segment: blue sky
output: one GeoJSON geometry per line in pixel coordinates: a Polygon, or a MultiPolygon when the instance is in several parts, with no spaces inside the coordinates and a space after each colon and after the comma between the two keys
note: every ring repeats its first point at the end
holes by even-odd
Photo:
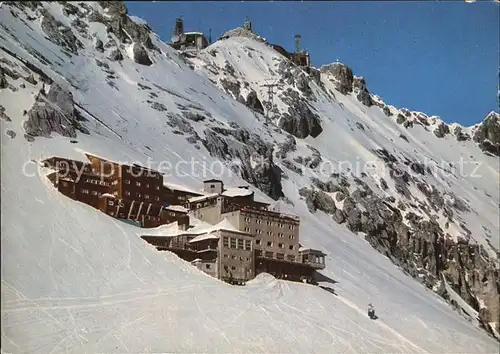
{"type": "Polygon", "coordinates": [[[242,25],[246,15],[250,18],[255,31],[273,43],[280,44],[291,51],[294,46],[294,35],[299,32],[302,36],[302,47],[310,52],[313,65],[317,67],[338,60],[350,66],[356,75],[365,77],[370,91],[381,96],[387,103],[437,116],[448,122],[459,122],[467,126],[479,122],[492,110],[498,111],[498,87],[500,59],[499,36],[499,4],[485,1],[476,3],[423,1],[417,2],[384,2],[380,1],[362,2],[236,2],[201,1],[197,2],[132,2],[128,1],[129,14],[143,18],[163,40],[169,41],[177,16],[183,15],[185,31],[199,30],[207,34],[211,28],[213,41],[224,31],[242,25]]]}

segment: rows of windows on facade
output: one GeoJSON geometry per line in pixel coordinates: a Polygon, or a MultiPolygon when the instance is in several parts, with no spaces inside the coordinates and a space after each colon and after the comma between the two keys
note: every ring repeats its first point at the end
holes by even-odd
{"type": "MultiPolygon", "coordinates": [[[[108,182],[97,180],[86,179],[85,183],[95,184],[103,186],[111,186],[108,182]]],[[[147,194],[142,195],[141,193],[135,193],[134,197],[140,198],[144,197],[144,199],[151,199],[156,201],[160,201],[160,196],[155,196],[154,198],[147,194]]],[[[92,196],[93,195],[99,196],[103,194],[102,192],[96,191],[91,191],[92,196]]],[[[91,192],[87,189],[81,189],[82,194],[88,194],[91,192]]],[[[125,189],[124,194],[126,196],[132,196],[130,191],[125,189]]],[[[131,180],[123,180],[126,185],[131,185],[131,180]]],[[[152,187],[147,182],[143,187],[147,189],[152,187]]],[[[137,181],[135,183],[136,187],[141,187],[141,182],[137,181]]],[[[111,183],[111,185],[117,185],[119,180],[116,180],[111,183]]],[[[159,191],[161,186],[155,185],[154,189],[159,191]]],[[[119,195],[118,191],[114,191],[112,194],[116,196],[119,195]]],[[[63,186],[67,187],[68,183],[63,181],[63,186]]]]}
{"type": "MultiPolygon", "coordinates": [[[[127,172],[127,166],[120,166],[123,175],[104,179],[95,175],[91,168],[87,168],[88,174],[78,178],[64,179],[65,173],[57,169],[57,161],[66,160],[61,158],[51,158],[44,161],[56,171],[48,176],[60,192],[71,198],[92,206],[113,217],[140,222],[142,227],[154,227],[176,221],[185,233],[176,232],[176,236],[140,236],[145,240],[164,250],[170,250],[188,261],[201,260],[200,266],[212,275],[222,279],[237,278],[241,281],[249,280],[259,272],[265,271],[278,276],[282,276],[299,280],[304,277],[311,279],[313,268],[324,268],[324,254],[318,250],[302,249],[299,240],[299,218],[271,210],[268,203],[255,201],[253,192],[249,191],[248,186],[224,188],[223,182],[218,180],[204,181],[204,190],[197,192],[178,186],[173,188],[163,181],[161,174],[145,169],[143,170],[153,172],[153,177],[137,176],[127,172]],[[223,223],[216,240],[204,237],[197,240],[197,235],[191,228],[190,215],[210,224],[223,223]],[[283,261],[290,262],[285,270],[282,265],[283,261]],[[164,205],[179,205],[175,210],[164,205]],[[233,274],[224,273],[225,269],[232,270],[233,274]],[[267,263],[263,263],[262,258],[267,258],[267,263]],[[277,263],[268,263],[274,259],[277,263]]],[[[91,155],[87,155],[91,162],[102,160],[91,155]]]]}

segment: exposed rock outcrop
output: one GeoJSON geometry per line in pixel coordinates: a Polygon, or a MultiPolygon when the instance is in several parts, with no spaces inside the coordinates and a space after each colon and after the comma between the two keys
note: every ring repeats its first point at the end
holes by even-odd
{"type": "Polygon", "coordinates": [[[269,158],[264,161],[258,164],[253,170],[253,174],[247,178],[244,179],[248,181],[250,179],[251,183],[257,187],[266,194],[273,199],[276,200],[284,196],[281,183],[282,173],[281,169],[272,161],[272,158],[269,158]]]}
{"type": "Polygon", "coordinates": [[[281,159],[285,159],[288,153],[292,152],[296,150],[296,141],[293,135],[288,135],[285,141],[285,142],[278,144],[278,149],[276,153],[276,156],[281,159]]]}
{"type": "Polygon", "coordinates": [[[144,47],[140,44],[136,42],[133,46],[133,53],[134,61],[139,64],[147,66],[149,66],[153,64],[149,57],[147,52],[144,47]]]}
{"type": "Polygon", "coordinates": [[[324,130],[322,129],[319,116],[313,112],[305,102],[301,100],[295,103],[295,105],[288,107],[288,112],[283,114],[279,122],[279,127],[291,134],[299,138],[306,138],[307,136],[316,137],[324,130]]]}
{"type": "Polygon", "coordinates": [[[102,52],[104,52],[104,49],[102,40],[98,39],[96,39],[94,47],[97,51],[102,52]]]}
{"type": "Polygon", "coordinates": [[[6,89],[8,86],[8,82],[5,76],[4,70],[0,65],[0,89],[6,89]]]}
{"type": "Polygon", "coordinates": [[[116,47],[110,54],[108,58],[109,60],[114,61],[121,61],[124,59],[123,55],[119,49],[117,48],[116,47]]]}
{"type": "Polygon", "coordinates": [[[441,138],[442,138],[447,134],[449,134],[449,129],[448,125],[442,122],[437,125],[433,132],[436,137],[441,138]]]}
{"type": "Polygon", "coordinates": [[[24,128],[27,135],[33,137],[41,136],[48,138],[53,131],[63,136],[76,138],[76,129],[88,135],[88,131],[78,122],[78,115],[74,106],[73,97],[71,92],[54,83],[51,87],[46,97],[42,94],[39,94],[36,102],[28,113],[28,119],[24,124],[24,128]]]}
{"type": "Polygon", "coordinates": [[[264,114],[264,108],[261,102],[258,98],[256,92],[252,90],[248,95],[246,99],[246,106],[248,107],[254,111],[261,114],[264,114]]]}
{"type": "Polygon", "coordinates": [[[466,133],[464,133],[462,127],[458,126],[457,126],[453,129],[453,133],[458,141],[466,141],[471,139],[470,135],[469,135],[466,133]]]}
{"type": "Polygon", "coordinates": [[[120,1],[105,1],[99,3],[107,12],[110,17],[108,19],[101,16],[94,16],[93,20],[107,24],[107,31],[113,33],[122,43],[129,43],[133,42],[142,44],[146,48],[152,50],[159,50],[153,43],[150,36],[150,30],[148,26],[143,24],[139,24],[130,19],[127,15],[128,11],[124,3],[120,1]]]}
{"type": "Polygon", "coordinates": [[[4,120],[8,122],[11,122],[12,121],[10,117],[5,113],[5,109],[1,104],[0,106],[0,119],[4,120]]]}
{"type": "Polygon", "coordinates": [[[62,47],[70,52],[74,54],[78,54],[78,48],[83,48],[83,44],[79,41],[73,33],[71,29],[59,21],[56,20],[48,10],[42,10],[43,19],[42,17],[41,27],[47,36],[50,41],[62,47]]]}
{"type": "Polygon", "coordinates": [[[318,190],[310,189],[304,187],[299,190],[299,195],[305,198],[306,204],[309,210],[314,213],[316,210],[320,210],[330,214],[335,213],[336,209],[335,203],[331,197],[326,194],[322,191],[318,190]]]}
{"type": "Polygon", "coordinates": [[[500,117],[499,113],[495,112],[490,112],[481,124],[477,128],[474,133],[473,138],[475,142],[479,143],[480,148],[490,153],[500,156],[500,117]]]}
{"type": "Polygon", "coordinates": [[[220,128],[205,129],[205,138],[202,143],[212,156],[218,157],[230,163],[233,169],[238,169],[243,179],[255,186],[272,198],[276,200],[284,196],[282,189],[281,180],[283,175],[281,170],[273,161],[273,152],[272,147],[261,140],[259,136],[255,134],[251,134],[243,128],[230,129],[220,128]],[[253,156],[258,161],[252,166],[251,162],[253,156]]]}
{"type": "Polygon", "coordinates": [[[345,95],[353,91],[353,82],[354,78],[352,70],[346,65],[338,62],[332,64],[324,65],[320,69],[321,73],[329,75],[330,79],[335,85],[338,91],[345,95]]]}
{"type": "Polygon", "coordinates": [[[366,83],[363,77],[360,77],[354,76],[353,83],[353,88],[357,99],[366,106],[369,107],[373,105],[373,102],[370,94],[366,86],[366,83]]]}

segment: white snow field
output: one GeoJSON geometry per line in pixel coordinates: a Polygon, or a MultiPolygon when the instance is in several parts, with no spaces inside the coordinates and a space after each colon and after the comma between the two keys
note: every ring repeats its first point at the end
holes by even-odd
{"type": "MultiPolygon", "coordinates": [[[[1,311],[2,315],[1,346],[4,353],[195,353],[496,353],[499,343],[478,328],[475,320],[468,321],[433,292],[403,273],[386,257],[376,251],[360,236],[354,234],[322,212],[311,214],[297,192],[298,188],[309,183],[308,176],[293,175],[283,182],[284,192],[296,205],[287,210],[301,216],[300,240],[303,245],[320,249],[327,253],[327,268],[321,273],[332,280],[320,284],[334,289],[335,295],[316,286],[280,281],[263,273],[243,287],[235,287],[211,278],[169,252],[159,252],[140,238],[144,230],[111,218],[86,205],[69,199],[56,191],[45,176],[48,171],[37,162],[52,155],[84,160],[86,151],[115,161],[154,162],[206,161],[206,167],[215,161],[202,146],[198,149],[166,124],[166,114],[149,107],[147,92],[138,89],[137,83],[163,88],[155,91],[169,112],[179,112],[175,103],[200,106],[214,117],[213,125],[228,126],[232,120],[268,141],[281,142],[286,136],[256,119],[253,113],[214,86],[198,67],[193,71],[180,59],[175,51],[155,37],[153,41],[162,51],[149,54],[155,64],[146,68],[127,57],[121,62],[107,62],[116,75],[115,88],[105,84],[105,76],[94,60],[105,60],[106,54],[93,50],[93,41],[73,32],[84,44],[78,55],[68,58],[59,47],[45,38],[39,19],[28,21],[25,16],[32,12],[4,4],[0,9],[0,46],[38,67],[57,82],[70,86],[75,101],[99,120],[85,114],[90,135],[78,133],[76,144],[57,134],[29,142],[24,138],[23,111],[31,108],[43,83],[32,84],[21,79],[8,81],[16,90],[0,89],[0,102],[11,121],[1,119],[1,311]],[[378,320],[369,320],[365,310],[370,302],[376,305],[378,320]],[[34,48],[53,64],[45,65],[32,55],[34,48]],[[7,131],[16,132],[13,139],[7,131]]],[[[379,146],[450,161],[473,154],[481,163],[482,179],[451,178],[447,187],[468,198],[472,211],[468,226],[484,245],[482,225],[488,226],[498,238],[498,161],[482,154],[473,142],[458,143],[450,137],[439,139],[419,127],[404,132],[412,142],[411,146],[397,138],[400,126],[390,121],[375,107],[367,109],[354,99],[337,95],[344,108],[335,103],[319,102],[325,114],[324,131],[317,139],[297,140],[299,145],[311,144],[332,161],[363,156],[371,160],[369,148],[379,146]],[[351,131],[344,120],[345,115],[371,128],[366,132],[351,131]],[[491,198],[475,191],[474,186],[489,193],[491,198]]],[[[199,164],[192,170],[186,165],[165,181],[199,190],[202,181],[216,173],[199,164]]],[[[70,24],[59,3],[42,3],[63,24],[70,24]]],[[[237,50],[246,39],[231,39],[212,45],[221,50],[237,50]]],[[[26,76],[21,62],[0,48],[0,56],[17,65],[17,71],[26,76]]],[[[92,21],[88,30],[105,40],[105,26],[92,21]]],[[[230,186],[246,185],[245,181],[235,175],[221,177],[230,186]]],[[[250,62],[240,62],[259,81],[260,70],[253,70],[250,62]]],[[[263,193],[252,187],[257,199],[272,202],[263,193]]],[[[202,137],[205,122],[193,126],[202,137]]],[[[98,4],[92,3],[94,10],[104,13],[98,4]]],[[[269,51],[252,41],[253,48],[269,51]]]]}

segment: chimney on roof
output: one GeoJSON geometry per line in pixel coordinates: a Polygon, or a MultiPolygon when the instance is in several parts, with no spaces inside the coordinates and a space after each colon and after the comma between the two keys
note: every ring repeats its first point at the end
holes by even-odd
{"type": "Polygon", "coordinates": [[[295,37],[295,53],[299,53],[301,49],[300,48],[301,36],[300,34],[296,34],[295,37]]]}

